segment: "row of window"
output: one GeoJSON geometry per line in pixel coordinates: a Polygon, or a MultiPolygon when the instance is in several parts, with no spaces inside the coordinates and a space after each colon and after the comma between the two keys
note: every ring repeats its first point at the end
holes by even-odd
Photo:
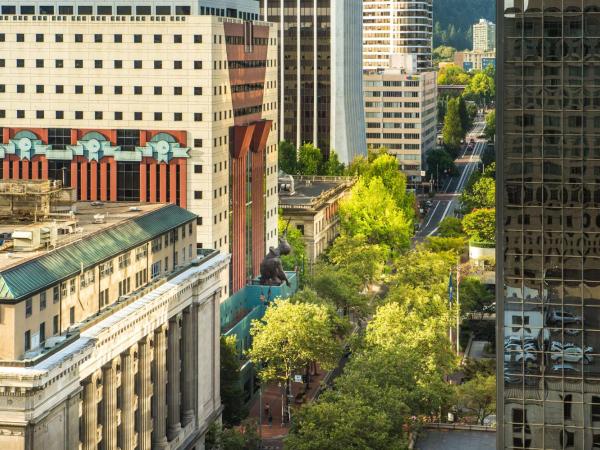
{"type": "MultiPolygon", "coordinates": [[[[73,43],[83,43],[88,41],[84,40],[86,36],[94,36],[89,42],[100,43],[105,42],[105,36],[112,36],[112,43],[124,43],[123,34],[111,34],[113,35],[93,34],[89,35],[80,33],[66,36],[73,36],[73,43]]],[[[143,43],[144,38],[144,34],[135,34],[131,35],[125,35],[129,40],[129,36],[132,36],[131,41],[134,43],[143,43]]],[[[54,33],[54,42],[59,43],[65,42],[65,35],[61,33],[54,33]]],[[[26,33],[17,33],[15,36],[15,42],[26,42],[26,33]]],[[[42,33],[35,33],[35,42],[40,43],[45,41],[46,35],[42,33]]],[[[154,43],[163,43],[163,34],[155,34],[151,36],[154,43]]],[[[183,35],[179,34],[176,34],[171,36],[173,37],[173,43],[183,43],[183,35]]],[[[193,37],[193,42],[198,44],[203,42],[202,34],[195,34],[193,37]]],[[[6,33],[0,33],[0,42],[6,42],[6,33]]]]}
{"type": "MultiPolygon", "coordinates": [[[[144,66],[144,60],[133,60],[131,68],[138,69],[149,68],[144,66]]],[[[179,60],[175,60],[169,70],[183,70],[183,61],[179,60]]],[[[26,68],[26,60],[20,58],[15,60],[15,68],[26,68]]],[[[80,69],[84,69],[84,60],[80,59],[75,59],[73,63],[75,68],[80,69]]],[[[45,68],[45,59],[35,59],[35,68],[45,68]]],[[[64,59],[54,59],[54,68],[64,68],[64,59]]],[[[105,69],[103,60],[94,60],[94,69],[105,69]]],[[[123,60],[113,60],[113,69],[123,69],[123,60]]],[[[153,69],[163,69],[163,60],[153,60],[153,69]]],[[[202,61],[197,60],[193,62],[193,70],[201,70],[203,67],[202,61]]],[[[6,59],[0,59],[0,67],[6,67],[6,59]]]]}
{"type": "MultiPolygon", "coordinates": [[[[131,93],[134,95],[144,95],[144,86],[133,86],[131,93]]],[[[83,94],[86,92],[83,85],[72,85],[74,95],[75,94],[83,94]]],[[[104,85],[95,85],[93,88],[93,93],[97,95],[101,95],[105,93],[104,85]]],[[[174,96],[179,96],[183,95],[184,89],[182,86],[174,86],[172,91],[174,96]]],[[[112,87],[114,95],[123,95],[124,90],[122,85],[116,85],[112,87]]],[[[163,95],[163,86],[152,86],[152,93],[156,96],[163,95]]],[[[26,84],[15,84],[15,93],[26,93],[26,84]]],[[[54,85],[54,94],[65,94],[65,85],[54,85]]],[[[35,93],[41,94],[46,93],[46,85],[37,84],[35,87],[35,93]]],[[[193,95],[198,96],[204,95],[202,87],[193,87],[193,95]]],[[[7,93],[7,84],[0,84],[0,93],[7,93]]]]}
{"type": "Polygon", "coordinates": [[[169,5],[158,5],[153,8],[151,5],[128,6],[117,6],[113,9],[111,5],[97,5],[94,10],[94,6],[82,5],[76,6],[66,5],[61,5],[57,7],[50,5],[40,5],[37,10],[35,5],[21,5],[17,11],[17,6],[13,5],[5,5],[1,7],[1,15],[14,15],[18,14],[25,15],[52,15],[56,14],[63,15],[113,15],[163,15],[167,16],[172,15],[191,15],[191,7],[188,5],[176,5],[172,7],[169,5]]]}
{"type": "MultiPolygon", "coordinates": [[[[145,120],[162,121],[166,115],[161,112],[157,112],[153,113],[152,119],[144,118],[144,112],[134,112],[133,115],[132,120],[139,121],[145,120]]],[[[88,116],[89,112],[79,111],[73,111],[73,119],[78,120],[91,119],[88,116]]],[[[14,117],[18,119],[26,119],[27,117],[26,110],[16,110],[14,117]]],[[[119,121],[125,120],[123,112],[117,111],[113,113],[112,120],[119,121]]],[[[46,118],[45,110],[35,110],[35,119],[42,119],[46,118]]],[[[105,115],[103,111],[95,111],[93,118],[96,120],[101,120],[105,119],[105,115]]],[[[172,117],[173,121],[179,122],[183,121],[183,113],[175,112],[172,117]]],[[[60,120],[65,119],[65,111],[55,111],[54,119],[60,120]]],[[[202,113],[193,113],[192,117],[194,122],[200,122],[204,119],[202,113]]],[[[0,118],[7,118],[6,110],[1,109],[0,112],[0,118]]],[[[198,145],[200,148],[202,145],[198,145]]]]}

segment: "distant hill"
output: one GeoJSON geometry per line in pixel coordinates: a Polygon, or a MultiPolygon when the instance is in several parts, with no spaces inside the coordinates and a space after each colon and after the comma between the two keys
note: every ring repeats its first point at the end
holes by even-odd
{"type": "Polygon", "coordinates": [[[495,0],[433,0],[434,20],[434,48],[444,44],[455,48],[459,50],[472,49],[472,25],[478,22],[480,18],[484,18],[496,22],[496,16],[495,12],[496,4],[495,0]]]}

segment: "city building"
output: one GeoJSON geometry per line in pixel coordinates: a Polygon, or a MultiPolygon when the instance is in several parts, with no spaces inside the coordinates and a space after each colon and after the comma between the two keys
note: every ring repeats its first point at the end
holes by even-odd
{"type": "Polygon", "coordinates": [[[492,22],[485,19],[480,19],[478,23],[473,25],[473,50],[476,51],[486,52],[495,50],[496,46],[496,25],[492,22]]]}
{"type": "Polygon", "coordinates": [[[418,69],[426,71],[432,68],[433,8],[433,0],[422,0],[418,1],[408,0],[383,1],[379,0],[364,0],[363,21],[364,42],[363,59],[363,66],[365,70],[377,70],[390,67],[390,56],[401,54],[418,55],[418,69]]]}
{"type": "Polygon", "coordinates": [[[358,155],[366,154],[362,81],[362,0],[329,0],[322,5],[314,0],[262,0],[261,6],[265,19],[279,25],[279,112],[280,116],[279,138],[293,143],[298,147],[307,142],[312,142],[328,155],[331,150],[335,151],[343,163],[349,163],[358,155]]]}
{"type": "Polygon", "coordinates": [[[498,439],[498,449],[524,449],[529,448],[590,450],[600,446],[600,123],[600,105],[596,101],[600,86],[599,57],[592,49],[600,37],[600,18],[597,13],[598,2],[517,2],[506,0],[498,2],[499,31],[498,48],[497,144],[498,151],[497,170],[497,271],[498,439]]]}
{"type": "Polygon", "coordinates": [[[172,202],[198,214],[197,245],[232,253],[231,287],[234,292],[259,272],[260,262],[269,246],[277,243],[277,34],[277,27],[267,23],[213,15],[200,15],[202,6],[219,3],[224,8],[247,4],[256,7],[256,0],[219,2],[152,1],[117,2],[0,1],[2,28],[0,32],[0,179],[57,179],[76,189],[80,201],[172,202]]]}
{"type": "Polygon", "coordinates": [[[454,64],[466,71],[477,70],[484,70],[490,67],[496,68],[496,51],[495,49],[488,51],[481,51],[477,50],[456,52],[454,56],[454,64]]]}
{"type": "Polygon", "coordinates": [[[0,393],[0,449],[88,450],[204,449],[204,436],[210,425],[220,419],[219,357],[220,303],[225,293],[229,256],[207,249],[196,249],[197,216],[173,204],[77,202],[75,189],[63,189],[59,180],[0,180],[0,393]]]}
{"type": "Polygon", "coordinates": [[[367,143],[369,148],[386,148],[390,154],[397,158],[399,166],[407,176],[409,184],[415,185],[421,181],[422,173],[425,169],[425,154],[435,146],[437,117],[437,72],[423,72],[407,71],[402,66],[394,67],[393,62],[391,68],[375,71],[365,71],[364,77],[365,110],[367,134],[367,143]]]}
{"type": "MultiPolygon", "coordinates": [[[[289,227],[297,229],[301,232],[307,250],[308,264],[313,264],[318,258],[332,243],[339,234],[339,219],[338,210],[340,201],[349,193],[356,180],[350,177],[308,176],[293,176],[281,174],[279,181],[279,206],[282,211],[282,217],[287,222],[289,227]]],[[[305,261],[299,261],[300,267],[305,261]]]]}
{"type": "MultiPolygon", "coordinates": [[[[213,15],[237,18],[245,20],[259,20],[260,16],[259,5],[259,0],[197,0],[189,3],[193,4],[192,8],[199,7],[198,13],[201,15],[213,15]]],[[[176,3],[181,3],[180,1],[176,3]]]]}

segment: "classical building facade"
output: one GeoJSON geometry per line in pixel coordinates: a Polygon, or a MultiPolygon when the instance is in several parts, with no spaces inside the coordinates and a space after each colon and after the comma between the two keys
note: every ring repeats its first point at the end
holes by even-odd
{"type": "Polygon", "coordinates": [[[79,200],[106,201],[173,202],[198,214],[197,245],[232,253],[231,288],[237,290],[258,271],[258,266],[269,245],[277,245],[277,227],[277,27],[270,24],[229,17],[227,11],[242,2],[222,3],[225,15],[200,15],[209,2],[135,2],[125,5],[102,2],[0,2],[0,126],[3,136],[0,145],[0,177],[4,179],[57,179],[76,189],[79,200]]]}
{"type": "Polygon", "coordinates": [[[392,68],[376,71],[365,71],[364,76],[365,108],[368,148],[386,148],[388,153],[396,157],[400,168],[405,172],[411,184],[421,182],[421,171],[425,170],[425,154],[435,146],[437,115],[437,72],[408,73],[402,68],[392,68]]]}
{"type": "Polygon", "coordinates": [[[279,205],[282,211],[282,218],[289,223],[290,227],[298,229],[301,233],[306,247],[308,259],[307,263],[312,264],[332,243],[339,234],[339,218],[338,211],[340,202],[350,191],[356,180],[348,177],[308,176],[283,176],[279,178],[280,194],[279,205]]]}
{"type": "MultiPolygon", "coordinates": [[[[15,450],[204,449],[204,433],[220,417],[221,407],[219,389],[219,305],[225,290],[229,257],[214,251],[196,251],[196,216],[175,205],[119,204],[75,203],[67,210],[51,208],[50,216],[30,208],[30,215],[38,221],[9,223],[5,216],[0,223],[0,230],[13,236],[2,244],[0,259],[0,448],[15,450]]],[[[56,186],[50,181],[0,181],[2,195],[16,195],[17,189],[34,199],[55,196],[56,186]]]]}
{"type": "Polygon", "coordinates": [[[366,150],[362,96],[362,0],[262,0],[261,5],[264,19],[279,25],[279,92],[280,118],[279,138],[293,143],[298,147],[307,142],[312,142],[326,152],[334,149],[343,163],[350,163],[357,155],[366,154],[366,150]]]}
{"type": "Polygon", "coordinates": [[[433,12],[433,0],[397,0],[393,1],[365,0],[363,7],[364,47],[363,66],[365,70],[376,70],[390,67],[390,55],[409,54],[418,56],[418,70],[429,70],[432,66],[433,12]]]}
{"type": "Polygon", "coordinates": [[[497,142],[498,154],[497,166],[498,194],[497,285],[498,425],[498,449],[524,449],[529,448],[589,450],[600,447],[600,105],[596,100],[600,91],[600,55],[596,49],[600,34],[599,2],[504,1],[498,2],[497,142]]]}

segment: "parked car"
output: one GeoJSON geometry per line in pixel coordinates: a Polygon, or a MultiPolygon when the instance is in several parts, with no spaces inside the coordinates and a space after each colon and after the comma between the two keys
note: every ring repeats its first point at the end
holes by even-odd
{"type": "Polygon", "coordinates": [[[581,372],[576,367],[571,364],[565,363],[560,363],[552,366],[552,371],[556,373],[560,373],[560,372],[576,374],[581,372]]]}
{"type": "Polygon", "coordinates": [[[551,355],[552,362],[553,361],[573,362],[577,363],[583,361],[584,364],[588,364],[593,361],[593,357],[587,353],[583,352],[581,348],[573,346],[564,348],[560,353],[555,353],[551,355]]]}
{"type": "MultiPolygon", "coordinates": [[[[573,348],[579,348],[578,346],[573,343],[556,341],[552,341],[550,348],[550,351],[556,352],[560,352],[564,349],[575,347],[573,348]]],[[[593,348],[591,346],[587,346],[584,350],[584,353],[591,353],[593,352],[593,348]]]]}
{"type": "Polygon", "coordinates": [[[550,324],[576,325],[581,326],[582,322],[582,318],[571,313],[555,310],[549,312],[546,321],[549,325],[550,324]]]}

